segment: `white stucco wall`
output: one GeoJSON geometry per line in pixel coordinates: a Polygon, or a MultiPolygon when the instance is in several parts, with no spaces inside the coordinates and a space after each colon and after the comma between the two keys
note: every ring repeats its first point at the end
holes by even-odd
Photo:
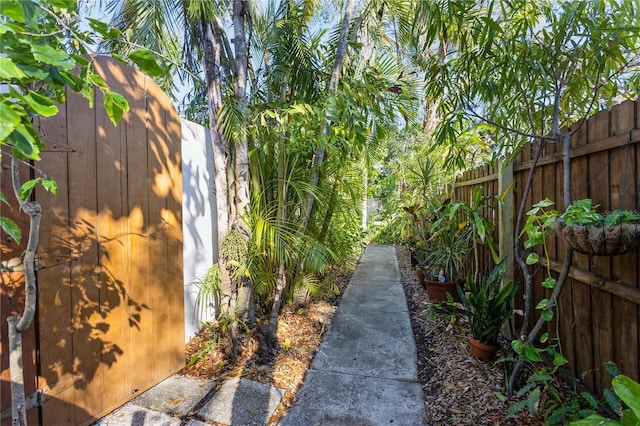
{"type": "Polygon", "coordinates": [[[195,303],[197,295],[197,288],[193,283],[198,277],[202,277],[209,267],[213,265],[217,258],[217,233],[216,210],[213,161],[209,130],[198,124],[182,119],[182,162],[183,184],[183,202],[182,206],[183,220],[184,289],[185,333],[186,341],[200,330],[200,322],[211,318],[199,318],[195,310],[195,303]]]}

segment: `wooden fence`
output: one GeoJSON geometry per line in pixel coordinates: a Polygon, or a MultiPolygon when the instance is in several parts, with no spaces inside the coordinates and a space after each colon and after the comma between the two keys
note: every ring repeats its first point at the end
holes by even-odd
{"type": "MultiPolygon", "coordinates": [[[[23,337],[25,354],[25,384],[30,408],[28,415],[31,424],[87,424],[180,369],[184,364],[184,334],[181,207],[182,187],[180,148],[181,123],[170,101],[152,80],[134,69],[107,58],[97,58],[98,71],[111,88],[127,98],[131,108],[118,127],[114,127],[104,112],[100,92],[96,93],[95,108],[90,109],[86,100],[71,93],[57,116],[40,123],[39,132],[47,147],[36,166],[58,181],[59,191],[56,197],[38,188],[34,195],[43,211],[37,260],[38,305],[35,323],[23,337]]],[[[1,397],[2,425],[9,424],[6,414],[10,407],[6,317],[23,311],[22,275],[3,273],[0,290],[1,314],[1,397]]],[[[26,242],[18,245],[2,234],[2,262],[20,256],[26,242]]],[[[24,216],[2,205],[2,215],[15,218],[26,236],[28,228],[24,216]]],[[[10,173],[4,167],[9,157],[3,154],[2,193],[10,195],[10,173]]],[[[22,168],[23,179],[33,175],[33,170],[26,166],[22,168]]]]}
{"type": "MultiPolygon", "coordinates": [[[[587,372],[583,382],[598,393],[610,385],[610,377],[602,366],[607,362],[615,362],[622,373],[639,381],[640,304],[639,251],[619,256],[594,256],[575,253],[570,275],[559,301],[559,323],[549,322],[547,331],[553,336],[557,325],[563,352],[570,362],[570,366],[577,377],[587,372]]],[[[637,190],[640,161],[640,100],[628,101],[594,115],[578,128],[572,139],[571,158],[571,199],[590,198],[605,211],[620,209],[636,210],[640,208],[637,190]]],[[[533,145],[527,145],[508,168],[497,166],[486,166],[465,172],[456,183],[456,199],[469,200],[472,189],[479,185],[484,186],[486,194],[498,195],[500,191],[499,178],[507,181],[513,178],[513,203],[507,203],[501,227],[506,229],[497,229],[497,239],[508,241],[513,233],[515,217],[533,158],[533,145]]],[[[562,148],[559,144],[547,144],[534,172],[532,193],[526,203],[525,213],[535,203],[547,197],[555,202],[558,210],[564,208],[563,187],[562,148]]],[[[565,247],[564,242],[552,235],[548,241],[552,261],[551,268],[557,276],[563,259],[565,247]]],[[[546,274],[539,265],[531,268],[535,281],[534,303],[550,296],[550,291],[539,285],[546,274]]],[[[483,263],[489,267],[490,258],[485,253],[483,263]]],[[[517,305],[522,307],[522,297],[518,297],[517,305]]],[[[498,215],[492,212],[496,224],[498,215]]]]}

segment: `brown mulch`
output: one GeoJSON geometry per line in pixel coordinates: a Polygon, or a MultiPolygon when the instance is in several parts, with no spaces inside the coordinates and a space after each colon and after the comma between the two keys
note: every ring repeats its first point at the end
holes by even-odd
{"type": "Polygon", "coordinates": [[[397,247],[398,258],[417,348],[418,358],[418,377],[423,386],[426,411],[426,423],[430,425],[543,425],[542,421],[533,418],[525,411],[514,417],[506,416],[510,404],[499,399],[498,394],[506,394],[504,369],[501,364],[477,360],[470,356],[468,340],[470,333],[469,323],[459,316],[454,325],[445,315],[437,315],[429,306],[429,302],[426,292],[419,283],[410,264],[410,251],[404,247],[397,247]]]}
{"type": "Polygon", "coordinates": [[[283,399],[268,424],[276,425],[293,400],[295,393],[302,383],[306,372],[320,343],[322,336],[349,281],[351,275],[332,270],[327,278],[337,286],[339,293],[314,299],[303,308],[285,307],[279,317],[277,332],[277,345],[267,357],[260,350],[258,341],[263,341],[260,335],[267,322],[257,324],[251,331],[252,338],[244,337],[242,341],[242,354],[234,361],[225,351],[225,343],[218,345],[210,345],[212,335],[206,327],[186,344],[186,364],[195,355],[201,353],[203,347],[209,350],[195,362],[185,367],[181,373],[192,376],[219,380],[218,387],[228,379],[242,377],[281,388],[285,391],[283,399]]]}
{"type": "MultiPolygon", "coordinates": [[[[468,324],[459,320],[452,326],[444,316],[435,316],[429,307],[426,293],[419,284],[410,265],[409,252],[406,248],[398,246],[398,258],[418,352],[418,374],[424,390],[426,413],[425,423],[429,425],[539,425],[544,423],[528,416],[526,412],[516,417],[507,418],[508,404],[501,401],[497,394],[505,392],[503,368],[499,364],[472,359],[469,354],[467,338],[469,331],[468,324]]],[[[242,342],[243,351],[235,362],[225,353],[223,345],[210,345],[211,334],[206,327],[186,344],[187,364],[193,355],[201,353],[203,346],[207,349],[197,361],[183,370],[183,374],[217,380],[221,384],[232,377],[241,377],[276,386],[285,390],[283,401],[269,421],[269,425],[275,425],[290,405],[314,356],[325,329],[339,301],[339,295],[315,299],[306,306],[298,309],[285,308],[279,318],[277,337],[277,347],[266,361],[259,347],[261,324],[252,330],[253,338],[245,338],[242,342]]],[[[351,276],[334,272],[332,278],[342,293],[351,276]]]]}

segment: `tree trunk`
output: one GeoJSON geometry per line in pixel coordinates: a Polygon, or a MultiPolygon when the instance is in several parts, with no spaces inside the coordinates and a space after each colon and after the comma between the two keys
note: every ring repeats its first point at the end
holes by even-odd
{"type": "Polygon", "coordinates": [[[17,330],[17,325],[20,319],[20,317],[12,316],[7,318],[8,323],[9,345],[9,354],[11,386],[10,386],[12,398],[12,426],[21,426],[26,425],[26,408],[24,386],[23,361],[22,354],[22,333],[17,330]]]}
{"type": "MultiPolygon", "coordinates": [[[[287,158],[286,153],[286,149],[283,135],[280,135],[278,146],[278,168],[277,191],[277,221],[279,226],[284,226],[287,214],[287,207],[286,203],[287,195],[286,168],[286,164],[287,158]]],[[[286,275],[285,260],[281,258],[278,270],[278,275],[276,285],[274,292],[274,301],[272,307],[268,331],[270,335],[271,341],[275,342],[277,327],[277,322],[284,294],[287,286],[286,275]]]]}
{"type": "MultiPolygon", "coordinates": [[[[548,303],[544,310],[549,311],[554,310],[563,289],[571,268],[573,253],[573,249],[567,246],[563,260],[563,265],[557,280],[556,286],[548,303]]],[[[571,202],[570,153],[572,132],[563,135],[563,175],[564,186],[563,190],[564,206],[565,210],[571,202]]],[[[546,322],[541,315],[530,332],[523,327],[520,338],[524,341],[524,345],[534,345],[546,322]]],[[[511,374],[508,386],[509,394],[513,394],[515,390],[515,383],[523,367],[524,363],[521,359],[515,366],[511,374]]],[[[539,153],[540,152],[536,151],[530,175],[531,179],[539,157],[539,153]]],[[[519,253],[519,244],[517,241],[516,246],[516,259],[519,263],[524,261],[519,253]]],[[[518,220],[520,221],[522,214],[520,211],[518,220]]],[[[516,235],[519,235],[520,230],[516,230],[516,235]]],[[[525,317],[525,324],[528,324],[527,317],[525,317]]],[[[529,181],[526,185],[530,187],[531,183],[529,181]]],[[[528,275],[528,268],[526,272],[528,275]]]]}
{"type": "Polygon", "coordinates": [[[235,182],[236,192],[235,196],[236,212],[240,221],[242,217],[249,205],[249,167],[247,133],[246,129],[247,125],[247,95],[246,91],[248,62],[247,49],[247,45],[245,37],[245,30],[247,15],[247,9],[246,0],[234,0],[233,7],[234,42],[235,52],[235,93],[242,115],[242,122],[241,139],[236,143],[235,162],[235,182]]]}
{"type": "MultiPolygon", "coordinates": [[[[514,250],[514,254],[515,260],[518,264],[522,272],[525,284],[524,294],[523,323],[520,334],[522,340],[526,339],[529,329],[533,291],[532,277],[527,264],[521,253],[521,245],[520,240],[516,238],[514,250]]],[[[528,176],[526,184],[523,190],[522,198],[516,222],[515,235],[519,236],[522,230],[525,213],[526,203],[532,188],[534,172],[542,149],[543,140],[537,140],[534,155],[528,176]]]]}
{"type": "Polygon", "coordinates": [[[12,402],[12,426],[26,425],[26,412],[24,388],[24,375],[22,357],[22,333],[29,328],[35,315],[37,294],[35,270],[35,255],[39,240],[39,234],[41,214],[41,205],[35,201],[22,201],[20,197],[21,184],[20,180],[18,162],[16,158],[12,156],[12,184],[15,196],[19,203],[21,208],[30,217],[30,225],[27,246],[24,254],[23,267],[25,274],[25,305],[22,317],[12,317],[7,318],[9,329],[10,361],[10,367],[12,402]]]}
{"type": "Polygon", "coordinates": [[[221,54],[221,35],[219,27],[214,23],[210,22],[201,24],[204,37],[204,65],[207,82],[207,95],[210,133],[213,151],[213,160],[215,172],[214,176],[217,218],[217,231],[218,263],[221,276],[221,292],[225,297],[226,306],[222,305],[221,312],[216,312],[216,317],[223,312],[228,313],[233,291],[231,280],[225,264],[219,253],[220,245],[230,228],[230,205],[229,200],[228,173],[230,158],[229,148],[217,125],[217,118],[222,105],[221,76],[220,72],[221,54]]]}
{"type": "MultiPolygon", "coordinates": [[[[233,0],[233,16],[235,59],[235,72],[234,81],[235,95],[241,112],[242,120],[239,140],[235,144],[234,155],[234,179],[233,183],[235,189],[233,201],[234,208],[233,215],[233,227],[238,229],[245,237],[248,245],[251,238],[251,232],[244,218],[249,208],[249,167],[247,129],[248,116],[247,111],[247,93],[246,89],[248,64],[247,45],[245,35],[247,18],[248,14],[246,0],[233,0]]],[[[243,318],[251,310],[249,304],[252,299],[253,286],[251,280],[242,278],[238,284],[238,304],[236,308],[238,312],[238,318],[243,318]]]]}

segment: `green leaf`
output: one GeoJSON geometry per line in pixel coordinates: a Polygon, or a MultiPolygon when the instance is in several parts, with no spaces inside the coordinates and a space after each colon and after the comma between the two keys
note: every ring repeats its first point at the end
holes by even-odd
{"type": "Polygon", "coordinates": [[[158,64],[153,56],[149,50],[143,49],[139,49],[132,52],[127,57],[132,60],[138,67],[149,75],[153,77],[160,77],[165,75],[167,73],[158,64]]]}
{"type": "Polygon", "coordinates": [[[0,202],[4,203],[5,204],[11,208],[11,207],[6,196],[2,193],[0,193],[0,202]]]}
{"type": "Polygon", "coordinates": [[[543,287],[548,288],[555,288],[557,284],[557,280],[552,277],[546,277],[541,284],[543,287]]]}
{"type": "Polygon", "coordinates": [[[605,426],[620,426],[620,423],[616,421],[607,418],[596,414],[595,414],[580,420],[574,421],[569,424],[572,426],[596,426],[600,425],[605,426]]]}
{"type": "Polygon", "coordinates": [[[514,416],[520,412],[527,404],[527,400],[523,400],[517,402],[508,408],[507,413],[509,417],[514,416]]]}
{"type": "Polygon", "coordinates": [[[27,181],[22,184],[20,191],[20,198],[24,201],[29,199],[35,187],[41,179],[39,178],[35,178],[37,179],[32,179],[27,181]]]}
{"type": "Polygon", "coordinates": [[[527,401],[527,406],[531,415],[535,417],[537,417],[538,414],[537,409],[540,397],[541,392],[539,388],[535,388],[529,395],[526,401],[527,401]]]}
{"type": "Polygon", "coordinates": [[[518,355],[522,355],[523,351],[523,345],[521,340],[513,340],[511,344],[513,349],[518,355]]]}
{"type": "Polygon", "coordinates": [[[31,50],[36,60],[58,67],[58,66],[65,70],[71,70],[75,65],[75,60],[69,56],[66,52],[54,49],[51,45],[44,41],[39,40],[31,44],[31,50]]]}
{"type": "Polygon", "coordinates": [[[105,110],[108,116],[114,125],[117,126],[121,119],[123,115],[123,113],[129,111],[129,105],[126,99],[121,95],[115,92],[105,91],[103,94],[103,102],[105,110]]]}
{"type": "Polygon", "coordinates": [[[97,86],[102,88],[107,89],[109,88],[105,81],[102,78],[102,77],[97,74],[93,73],[89,73],[89,78],[93,84],[97,86]]]}
{"type": "Polygon", "coordinates": [[[25,23],[26,19],[24,13],[20,0],[0,0],[0,14],[21,23],[25,23]]]}
{"type": "Polygon", "coordinates": [[[52,100],[32,91],[22,98],[27,102],[30,108],[37,114],[46,117],[50,117],[58,113],[58,108],[54,104],[52,100]]]}
{"type": "Polygon", "coordinates": [[[109,30],[109,28],[107,24],[99,20],[92,18],[87,18],[87,20],[91,29],[100,35],[104,36],[102,37],[107,37],[109,30]]]}
{"type": "Polygon", "coordinates": [[[35,160],[40,160],[39,153],[41,144],[37,141],[32,133],[33,129],[30,132],[28,128],[21,123],[16,128],[12,135],[13,146],[12,149],[12,153],[21,159],[27,158],[35,160]]]}
{"type": "Polygon", "coordinates": [[[616,364],[612,362],[608,362],[604,364],[605,369],[610,376],[614,377],[618,376],[620,373],[618,368],[616,364]]]}
{"type": "Polygon", "coordinates": [[[546,309],[541,312],[541,317],[544,321],[548,322],[552,320],[553,318],[553,311],[549,309],[546,309]]]}
{"type": "Polygon", "coordinates": [[[636,417],[640,418],[640,384],[627,376],[621,374],[612,379],[612,384],[615,392],[628,407],[635,413],[636,417]]]}
{"type": "Polygon", "coordinates": [[[17,225],[11,220],[5,217],[0,217],[0,224],[3,232],[10,236],[17,244],[20,244],[21,238],[22,236],[21,231],[17,225]]]}
{"type": "Polygon", "coordinates": [[[75,10],[76,4],[76,0],[49,0],[49,3],[55,7],[63,9],[75,10]]]}
{"type": "Polygon", "coordinates": [[[46,190],[54,195],[57,195],[58,190],[58,186],[56,181],[52,178],[51,177],[47,177],[47,178],[42,179],[42,184],[45,190],[46,190]]]}
{"type": "Polygon", "coordinates": [[[591,393],[584,391],[580,393],[580,396],[588,403],[591,408],[597,409],[598,405],[598,402],[591,393]]]}
{"type": "Polygon", "coordinates": [[[15,80],[19,80],[27,77],[27,75],[19,68],[16,65],[10,58],[6,57],[0,57],[0,80],[4,81],[15,80]]]}
{"type": "Polygon", "coordinates": [[[561,353],[557,352],[554,353],[553,365],[557,367],[565,365],[569,362],[568,361],[561,353]]]}
{"type": "Polygon", "coordinates": [[[541,335],[539,339],[540,343],[545,343],[547,342],[549,338],[549,334],[547,333],[543,333],[545,334],[541,335]]]}
{"type": "Polygon", "coordinates": [[[555,204],[555,203],[550,200],[549,198],[545,198],[545,199],[533,205],[533,207],[544,208],[550,207],[551,206],[555,204]]]}
{"type": "Polygon", "coordinates": [[[526,264],[529,265],[533,265],[539,262],[539,255],[536,253],[531,253],[526,259],[526,264]]]}
{"type": "Polygon", "coordinates": [[[535,309],[543,309],[547,306],[549,302],[547,298],[543,299],[536,305],[535,309]]]}
{"type": "Polygon", "coordinates": [[[0,143],[4,143],[4,142],[9,136],[17,127],[21,121],[21,115],[16,111],[8,104],[3,102],[4,103],[0,103],[0,143]]]}
{"type": "Polygon", "coordinates": [[[603,390],[603,395],[604,399],[609,406],[614,412],[618,413],[622,413],[622,403],[620,399],[613,390],[607,388],[603,390]]]}
{"type": "Polygon", "coordinates": [[[530,345],[525,345],[527,346],[523,346],[523,353],[525,358],[531,361],[536,362],[541,362],[542,360],[536,348],[530,345]]]}
{"type": "Polygon", "coordinates": [[[10,26],[3,24],[5,23],[0,22],[0,36],[7,33],[15,33],[15,31],[10,26]]]}

